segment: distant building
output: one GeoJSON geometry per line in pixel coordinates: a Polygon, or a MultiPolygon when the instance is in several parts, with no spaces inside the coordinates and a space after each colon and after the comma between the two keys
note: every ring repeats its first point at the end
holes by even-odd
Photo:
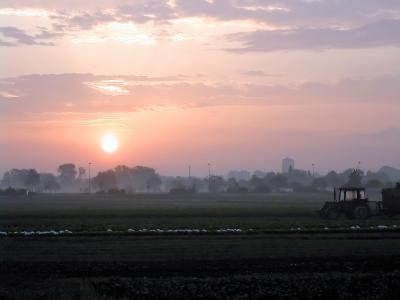
{"type": "Polygon", "coordinates": [[[282,173],[288,173],[295,169],[295,165],[294,160],[291,158],[287,157],[282,160],[282,173]]]}

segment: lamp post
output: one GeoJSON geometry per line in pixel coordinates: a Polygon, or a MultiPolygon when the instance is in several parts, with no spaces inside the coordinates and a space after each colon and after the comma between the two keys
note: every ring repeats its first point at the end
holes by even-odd
{"type": "Polygon", "coordinates": [[[88,191],[90,195],[91,193],[91,162],[89,162],[88,165],[88,191]]]}
{"type": "Polygon", "coordinates": [[[208,163],[208,178],[209,192],[211,192],[211,165],[212,164],[208,163]]]}

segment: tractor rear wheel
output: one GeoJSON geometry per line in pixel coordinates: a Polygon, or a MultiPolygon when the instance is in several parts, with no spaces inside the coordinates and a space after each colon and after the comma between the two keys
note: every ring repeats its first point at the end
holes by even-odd
{"type": "Polygon", "coordinates": [[[330,220],[335,220],[339,218],[340,212],[335,208],[330,208],[327,212],[326,214],[326,218],[330,220]]]}
{"type": "Polygon", "coordinates": [[[369,218],[370,214],[369,208],[365,205],[358,205],[354,207],[353,211],[353,215],[355,219],[363,220],[369,218]]]}

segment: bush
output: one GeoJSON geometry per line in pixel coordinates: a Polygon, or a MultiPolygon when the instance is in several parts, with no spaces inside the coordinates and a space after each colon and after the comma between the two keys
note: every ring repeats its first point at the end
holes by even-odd
{"type": "Polygon", "coordinates": [[[169,194],[185,194],[192,193],[195,191],[191,190],[181,187],[177,188],[172,188],[169,190],[169,194]]]}
{"type": "MultiPolygon", "coordinates": [[[[0,191],[0,195],[5,196],[20,196],[27,195],[27,190],[25,189],[15,189],[11,187],[7,187],[9,188],[2,190],[1,188],[0,191]]],[[[34,193],[30,192],[29,192],[30,195],[34,193]]]]}
{"type": "Polygon", "coordinates": [[[123,189],[110,189],[109,191],[108,189],[108,194],[113,195],[125,195],[126,193],[127,192],[123,189]]]}

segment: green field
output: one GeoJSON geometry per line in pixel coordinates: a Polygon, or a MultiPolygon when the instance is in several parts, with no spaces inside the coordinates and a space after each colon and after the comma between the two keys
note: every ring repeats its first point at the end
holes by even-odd
{"type": "Polygon", "coordinates": [[[332,195],[325,193],[312,194],[251,194],[233,195],[225,194],[211,195],[207,194],[191,195],[141,194],[122,196],[94,195],[37,195],[32,197],[0,198],[0,231],[10,232],[7,236],[0,236],[0,299],[260,299],[271,297],[277,299],[394,299],[400,292],[400,218],[375,217],[365,221],[346,220],[328,221],[321,220],[316,212],[332,195]],[[128,229],[207,229],[206,233],[186,233],[128,232],[128,229]],[[66,229],[73,233],[63,235],[23,236],[20,231],[61,230],[66,229]],[[243,232],[223,233],[216,231],[225,228],[243,229],[243,232]]]}
{"type": "Polygon", "coordinates": [[[356,221],[343,219],[336,221],[324,221],[319,218],[317,212],[324,202],[331,199],[331,195],[326,192],[316,194],[244,194],[220,194],[214,195],[204,194],[175,196],[164,194],[144,194],[125,196],[91,195],[41,195],[30,197],[18,197],[14,198],[0,197],[0,231],[67,229],[77,232],[85,231],[90,232],[110,230],[125,231],[130,228],[135,229],[184,229],[191,228],[208,229],[233,228],[267,230],[300,228],[341,228],[356,225],[366,227],[378,225],[400,225],[400,218],[374,218],[364,221],[356,221]]]}

